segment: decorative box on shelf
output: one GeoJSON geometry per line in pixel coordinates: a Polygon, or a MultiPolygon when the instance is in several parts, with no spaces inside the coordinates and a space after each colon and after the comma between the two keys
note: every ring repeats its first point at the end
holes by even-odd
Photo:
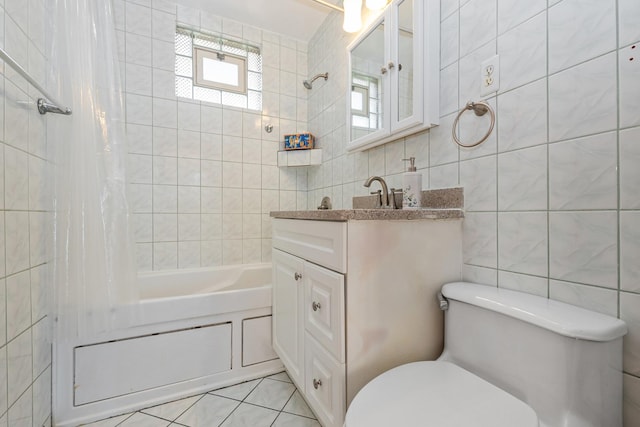
{"type": "Polygon", "coordinates": [[[300,133],[296,134],[290,134],[284,136],[284,150],[298,150],[313,149],[314,145],[314,136],[309,133],[300,133]]]}
{"type": "Polygon", "coordinates": [[[320,165],[322,162],[322,149],[309,149],[307,150],[292,150],[278,151],[278,155],[277,159],[278,167],[308,166],[313,165],[320,165]]]}

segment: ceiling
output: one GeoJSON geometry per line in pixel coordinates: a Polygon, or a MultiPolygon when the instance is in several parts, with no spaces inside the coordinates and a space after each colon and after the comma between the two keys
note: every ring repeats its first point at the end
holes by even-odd
{"type": "MultiPolygon", "coordinates": [[[[327,16],[333,10],[310,0],[178,0],[179,4],[192,8],[210,12],[223,17],[231,19],[266,30],[286,35],[299,40],[309,41],[327,16]]],[[[330,0],[331,3],[341,3],[340,1],[330,0]]]]}

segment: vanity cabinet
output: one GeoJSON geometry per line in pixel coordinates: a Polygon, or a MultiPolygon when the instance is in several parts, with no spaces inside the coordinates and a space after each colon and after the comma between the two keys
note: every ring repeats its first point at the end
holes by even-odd
{"type": "Polygon", "coordinates": [[[290,376],[325,427],[343,425],[346,401],[345,370],[345,303],[346,223],[332,222],[310,223],[306,221],[288,221],[274,220],[274,247],[272,255],[273,273],[273,312],[280,313],[273,317],[273,347],[285,365],[290,376]]]}
{"type": "Polygon", "coordinates": [[[443,283],[461,280],[461,219],[345,221],[320,221],[301,219],[274,218],[272,231],[273,253],[273,346],[299,390],[324,427],[342,427],[347,407],[357,392],[369,381],[384,371],[404,363],[437,358],[442,350],[443,336],[443,316],[438,307],[436,295],[443,283]]]}
{"type": "Polygon", "coordinates": [[[393,0],[381,15],[349,45],[349,81],[347,98],[348,151],[363,150],[424,130],[438,123],[439,99],[440,13],[438,0],[393,0]]]}

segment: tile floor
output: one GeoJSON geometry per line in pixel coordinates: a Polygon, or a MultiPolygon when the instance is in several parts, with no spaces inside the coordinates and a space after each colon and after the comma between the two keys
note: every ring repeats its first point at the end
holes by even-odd
{"type": "Polygon", "coordinates": [[[183,427],[321,427],[314,415],[300,395],[285,372],[215,390],[206,393],[138,411],[134,413],[111,418],[85,425],[85,427],[183,427]]]}

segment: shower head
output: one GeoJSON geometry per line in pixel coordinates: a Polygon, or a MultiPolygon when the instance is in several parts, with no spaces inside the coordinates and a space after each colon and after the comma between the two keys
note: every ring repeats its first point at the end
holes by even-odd
{"type": "Polygon", "coordinates": [[[319,78],[324,78],[325,82],[328,78],[328,72],[324,73],[322,73],[315,75],[312,79],[303,81],[303,84],[305,88],[310,90],[313,86],[313,82],[319,78]]]}

